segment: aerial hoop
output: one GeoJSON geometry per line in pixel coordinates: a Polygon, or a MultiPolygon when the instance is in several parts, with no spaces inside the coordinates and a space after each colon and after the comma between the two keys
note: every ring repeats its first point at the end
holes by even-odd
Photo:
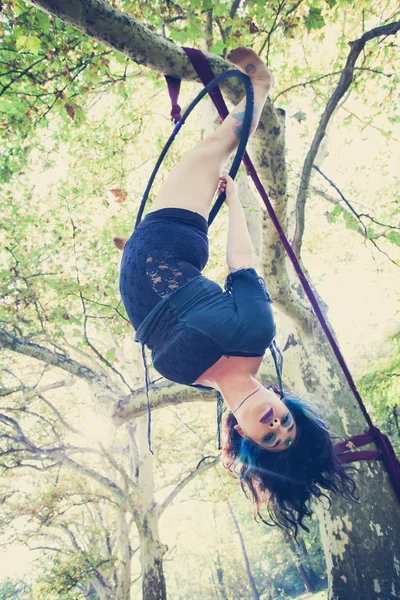
{"type": "MultiPolygon", "coordinates": [[[[229,172],[230,176],[235,179],[245,152],[247,143],[250,133],[253,116],[254,106],[254,91],[249,77],[237,69],[231,69],[217,76],[209,83],[205,87],[196,97],[189,106],[175,126],[171,135],[164,147],[158,159],[150,178],[140,205],[134,229],[138,226],[141,221],[146,202],[154,180],[165,156],[187,118],[193,110],[202,99],[206,95],[222,81],[229,78],[238,78],[244,83],[246,91],[246,104],[244,120],[237,151],[229,172]]],[[[219,211],[227,195],[223,191],[218,197],[210,212],[208,224],[211,225],[219,211]]]]}

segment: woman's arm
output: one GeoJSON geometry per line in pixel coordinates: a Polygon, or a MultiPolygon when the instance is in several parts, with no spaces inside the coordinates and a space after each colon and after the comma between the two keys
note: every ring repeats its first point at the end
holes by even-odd
{"type": "Polygon", "coordinates": [[[242,268],[248,268],[253,267],[253,257],[252,244],[248,230],[244,212],[238,197],[239,196],[231,194],[229,198],[229,218],[226,257],[227,263],[230,271],[236,270],[242,268]]]}
{"type": "Polygon", "coordinates": [[[253,254],[252,245],[245,218],[244,212],[238,197],[237,186],[233,179],[228,175],[221,175],[218,193],[226,192],[225,204],[227,204],[229,211],[229,217],[226,258],[230,271],[253,267],[253,254]]]}

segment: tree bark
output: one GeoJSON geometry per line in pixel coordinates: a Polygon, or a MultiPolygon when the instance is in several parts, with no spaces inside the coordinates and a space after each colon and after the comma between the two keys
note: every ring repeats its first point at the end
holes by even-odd
{"type": "MultiPolygon", "coordinates": [[[[327,501],[314,502],[314,507],[319,519],[322,542],[326,558],[330,600],[341,600],[346,597],[355,600],[380,600],[384,598],[400,598],[400,588],[399,584],[400,530],[399,506],[387,474],[380,461],[363,461],[355,464],[358,471],[350,473],[357,483],[361,504],[356,504],[336,495],[328,494],[332,501],[330,510],[327,501]]],[[[331,429],[344,438],[363,432],[366,427],[365,421],[336,361],[333,354],[322,333],[318,329],[312,338],[299,338],[291,343],[289,355],[301,371],[294,379],[298,389],[302,382],[307,391],[324,399],[324,412],[331,429]]],[[[365,449],[375,449],[372,443],[365,449]]]]}
{"type": "Polygon", "coordinates": [[[154,500],[154,481],[152,465],[152,458],[147,445],[147,420],[144,416],[137,421],[137,443],[140,460],[138,472],[138,486],[140,493],[138,500],[138,517],[136,523],[138,529],[140,542],[140,557],[142,576],[142,600],[167,600],[166,585],[163,567],[163,558],[168,549],[166,545],[162,544],[159,535],[158,524],[160,513],[160,508],[154,500]]]}
{"type": "Polygon", "coordinates": [[[218,590],[220,593],[223,600],[229,600],[225,589],[223,576],[224,574],[223,569],[221,565],[221,562],[219,553],[217,550],[217,568],[216,566],[217,580],[218,590]]]}
{"type": "MultiPolygon", "coordinates": [[[[217,548],[217,555],[215,565],[217,575],[218,583],[216,589],[217,597],[219,598],[219,592],[223,600],[229,600],[226,592],[224,583],[223,578],[224,572],[222,567],[220,555],[217,548]]],[[[215,504],[213,508],[213,513],[215,532],[215,540],[218,548],[220,545],[220,538],[218,534],[218,530],[217,523],[218,525],[217,516],[217,507],[215,504]]]]}
{"type": "Polygon", "coordinates": [[[256,600],[260,600],[260,599],[256,585],[251,569],[249,560],[241,531],[237,520],[232,507],[229,501],[227,501],[227,505],[233,521],[235,526],[236,532],[239,538],[245,563],[246,571],[253,599],[256,600]]]}
{"type": "Polygon", "coordinates": [[[131,563],[130,540],[130,533],[127,521],[127,516],[126,512],[121,510],[118,516],[118,536],[117,540],[118,548],[118,555],[119,562],[117,566],[117,573],[118,583],[116,596],[116,600],[126,600],[130,598],[131,576],[131,563]]]}

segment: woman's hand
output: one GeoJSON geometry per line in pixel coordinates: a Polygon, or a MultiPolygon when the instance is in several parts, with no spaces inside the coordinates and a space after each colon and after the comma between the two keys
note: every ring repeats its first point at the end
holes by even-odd
{"type": "Polygon", "coordinates": [[[236,183],[234,181],[229,175],[223,175],[220,177],[220,181],[218,189],[218,195],[225,191],[226,193],[226,197],[224,202],[229,206],[231,200],[237,198],[238,196],[236,183]]]}

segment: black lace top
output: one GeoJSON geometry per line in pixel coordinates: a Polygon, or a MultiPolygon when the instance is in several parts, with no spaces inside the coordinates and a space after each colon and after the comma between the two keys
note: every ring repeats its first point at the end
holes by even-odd
{"type": "MultiPolygon", "coordinates": [[[[191,385],[222,356],[263,356],[275,336],[275,326],[270,299],[263,280],[252,267],[235,271],[228,276],[225,283],[225,291],[215,282],[202,276],[197,277],[164,298],[149,314],[137,329],[135,341],[147,346],[151,350],[153,365],[158,372],[168,379],[187,385],[191,385]]],[[[194,387],[206,387],[198,385],[194,387]]]]}

